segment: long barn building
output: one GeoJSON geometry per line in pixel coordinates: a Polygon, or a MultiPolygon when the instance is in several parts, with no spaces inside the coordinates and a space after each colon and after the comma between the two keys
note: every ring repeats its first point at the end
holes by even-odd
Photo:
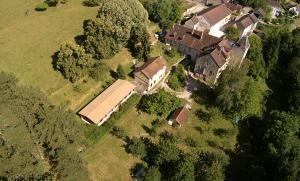
{"type": "Polygon", "coordinates": [[[81,116],[82,120],[89,124],[91,123],[95,124],[99,126],[109,119],[112,113],[116,111],[122,103],[123,103],[134,93],[135,89],[135,85],[125,80],[120,80],[120,79],[115,82],[98,96],[86,106],[78,113],[81,116]]]}

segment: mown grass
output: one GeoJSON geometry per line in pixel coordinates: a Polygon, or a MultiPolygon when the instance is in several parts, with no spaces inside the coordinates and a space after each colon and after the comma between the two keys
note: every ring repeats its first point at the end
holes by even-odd
{"type": "MultiPolygon", "coordinates": [[[[49,96],[53,103],[57,104],[78,99],[76,92],[73,91],[71,83],[64,79],[62,75],[58,72],[53,70],[52,63],[52,55],[58,50],[61,43],[68,41],[73,41],[75,36],[82,34],[82,24],[85,19],[96,17],[97,8],[88,8],[81,5],[81,0],[69,1],[67,5],[62,5],[56,8],[50,8],[44,12],[38,12],[34,11],[35,5],[41,1],[25,0],[2,0],[0,7],[0,13],[1,17],[0,24],[0,70],[15,73],[21,84],[38,87],[49,96]]],[[[98,83],[90,81],[88,85],[90,87],[96,86],[98,83]]]]}
{"type": "MultiPolygon", "coordinates": [[[[49,8],[44,12],[36,12],[34,9],[36,4],[42,2],[42,0],[4,0],[0,5],[0,71],[10,72],[15,74],[20,81],[21,84],[38,87],[47,95],[52,103],[57,105],[62,104],[71,110],[76,111],[86,104],[96,95],[102,91],[103,82],[98,82],[88,77],[73,84],[63,78],[60,72],[54,70],[52,64],[52,56],[59,48],[60,44],[69,41],[74,41],[74,37],[83,33],[82,25],[84,20],[96,17],[98,7],[93,8],[81,6],[82,0],[74,0],[70,1],[65,5],[61,5],[56,8],[49,8]],[[81,91],[75,91],[74,86],[80,87],[81,91]]],[[[114,71],[119,63],[123,64],[128,72],[132,70],[132,58],[127,49],[122,49],[118,54],[111,59],[105,61],[114,71]]]]}

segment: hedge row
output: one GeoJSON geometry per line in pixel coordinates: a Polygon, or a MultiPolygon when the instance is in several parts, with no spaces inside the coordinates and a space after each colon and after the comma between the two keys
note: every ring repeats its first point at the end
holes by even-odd
{"type": "Polygon", "coordinates": [[[133,94],[128,100],[119,107],[118,111],[113,113],[109,119],[99,127],[95,125],[88,125],[85,134],[87,139],[90,144],[93,144],[97,142],[101,139],[101,137],[110,132],[113,128],[119,121],[122,116],[127,113],[130,108],[137,105],[141,98],[142,97],[138,94],[133,94]]]}

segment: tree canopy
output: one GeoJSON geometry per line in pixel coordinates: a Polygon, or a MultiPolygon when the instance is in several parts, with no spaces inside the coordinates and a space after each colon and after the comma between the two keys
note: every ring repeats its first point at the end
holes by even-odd
{"type": "MultiPolygon", "coordinates": [[[[87,20],[84,24],[84,34],[85,38],[84,45],[85,49],[90,53],[97,59],[104,58],[109,58],[119,51],[122,46],[127,46],[128,42],[132,36],[132,32],[139,33],[136,29],[133,31],[134,28],[139,28],[144,31],[148,21],[148,16],[147,12],[143,7],[141,3],[137,0],[111,0],[101,2],[99,10],[95,20],[87,20]]],[[[137,41],[145,41],[138,38],[137,38],[137,41]]]]}
{"type": "Polygon", "coordinates": [[[36,89],[17,85],[18,81],[13,75],[0,72],[0,79],[1,84],[0,95],[0,127],[1,131],[0,138],[0,178],[6,180],[49,180],[53,179],[66,180],[75,180],[73,179],[85,180],[88,178],[86,169],[80,157],[78,152],[85,143],[85,140],[80,123],[74,114],[64,110],[64,108],[50,105],[43,93],[36,89]]]}
{"type": "Polygon", "coordinates": [[[153,22],[158,22],[160,26],[164,29],[166,29],[170,27],[174,22],[178,22],[181,18],[182,13],[184,12],[183,7],[181,1],[173,0],[141,0],[141,1],[146,9],[148,11],[150,20],[155,21],[153,22]]]}
{"type": "Polygon", "coordinates": [[[140,107],[141,110],[150,114],[156,114],[162,116],[166,116],[180,106],[181,101],[173,94],[165,91],[163,90],[159,90],[159,91],[155,93],[148,96],[145,96],[140,103],[139,107],[140,107]]]}
{"type": "Polygon", "coordinates": [[[80,46],[73,43],[64,43],[66,44],[62,44],[56,58],[57,58],[56,63],[55,61],[56,67],[64,76],[64,77],[72,82],[74,82],[87,75],[88,75],[90,69],[93,63],[92,56],[89,54],[85,53],[85,50],[81,47],[80,46]]]}

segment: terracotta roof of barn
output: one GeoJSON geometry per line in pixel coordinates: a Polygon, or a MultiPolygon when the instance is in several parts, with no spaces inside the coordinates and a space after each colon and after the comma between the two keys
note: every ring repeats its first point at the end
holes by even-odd
{"type": "Polygon", "coordinates": [[[79,112],[79,115],[83,116],[87,118],[91,121],[97,124],[116,106],[132,91],[135,89],[135,85],[125,80],[121,80],[119,79],[110,86],[92,101],[79,112]]]}
{"type": "Polygon", "coordinates": [[[149,58],[147,62],[145,62],[142,66],[137,68],[136,72],[140,72],[144,74],[148,79],[150,79],[160,70],[167,65],[163,57],[160,56],[158,57],[149,58]]]}
{"type": "Polygon", "coordinates": [[[177,120],[175,121],[181,125],[186,121],[188,114],[188,109],[185,107],[181,107],[176,110],[175,111],[171,116],[170,119],[173,120],[177,120]]]}
{"type": "Polygon", "coordinates": [[[208,8],[199,13],[198,17],[199,16],[203,16],[210,25],[212,26],[216,24],[223,19],[229,15],[232,14],[232,11],[227,7],[225,3],[222,4],[208,8]]]}
{"type": "Polygon", "coordinates": [[[248,14],[242,17],[238,20],[237,21],[237,25],[239,29],[244,29],[252,25],[253,24],[257,23],[258,21],[257,17],[253,14],[248,14]]]}
{"type": "Polygon", "coordinates": [[[209,35],[208,32],[201,32],[194,30],[194,31],[186,27],[179,25],[175,25],[167,34],[165,37],[166,40],[173,40],[180,44],[190,48],[198,51],[201,53],[206,50],[205,49],[217,44],[222,41],[222,39],[209,35]]]}

